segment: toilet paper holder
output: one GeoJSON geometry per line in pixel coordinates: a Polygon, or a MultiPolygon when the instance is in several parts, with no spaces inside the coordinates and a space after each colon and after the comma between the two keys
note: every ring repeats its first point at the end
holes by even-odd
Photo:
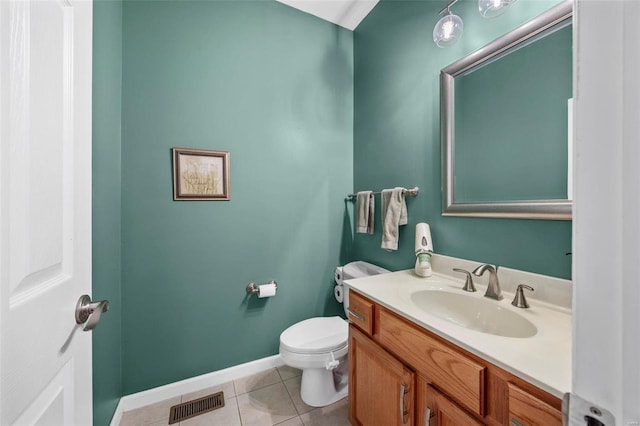
{"type": "MultiPolygon", "coordinates": [[[[259,294],[260,292],[259,285],[253,282],[250,282],[246,287],[246,293],[250,295],[255,294],[259,294]]],[[[277,290],[277,283],[275,280],[271,280],[266,284],[274,284],[277,290]]]]}

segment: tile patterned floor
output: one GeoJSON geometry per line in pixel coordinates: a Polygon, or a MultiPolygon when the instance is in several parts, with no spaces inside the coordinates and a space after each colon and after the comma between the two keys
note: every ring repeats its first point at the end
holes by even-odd
{"type": "Polygon", "coordinates": [[[134,410],[125,412],[119,426],[154,426],[167,425],[171,406],[220,391],[224,391],[225,401],[224,407],[181,422],[179,426],[273,426],[349,426],[348,415],[348,407],[346,398],[329,406],[318,408],[308,406],[300,399],[300,389],[301,371],[287,366],[281,366],[260,373],[196,392],[182,395],[134,410]]]}

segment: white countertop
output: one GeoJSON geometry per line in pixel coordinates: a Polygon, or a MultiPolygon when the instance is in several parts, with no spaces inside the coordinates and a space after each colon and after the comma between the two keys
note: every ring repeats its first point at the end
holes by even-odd
{"type": "Polygon", "coordinates": [[[462,280],[435,273],[429,278],[417,277],[411,269],[386,274],[344,281],[346,285],[418,325],[427,329],[474,354],[560,398],[571,389],[571,310],[540,301],[530,300],[530,309],[516,308],[510,304],[514,294],[504,292],[504,299],[498,302],[487,298],[504,308],[516,312],[531,321],[537,327],[537,332],[533,337],[525,338],[502,337],[468,329],[423,311],[412,302],[410,296],[415,291],[435,289],[463,294],[473,297],[483,298],[486,287],[477,284],[478,292],[470,293],[462,291],[462,280]]]}

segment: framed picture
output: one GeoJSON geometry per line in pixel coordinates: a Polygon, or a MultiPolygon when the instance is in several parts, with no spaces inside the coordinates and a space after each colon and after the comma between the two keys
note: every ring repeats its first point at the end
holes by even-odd
{"type": "Polygon", "coordinates": [[[181,148],[172,148],[173,154],[173,170],[174,200],[230,200],[229,163],[229,152],[181,148]]]}

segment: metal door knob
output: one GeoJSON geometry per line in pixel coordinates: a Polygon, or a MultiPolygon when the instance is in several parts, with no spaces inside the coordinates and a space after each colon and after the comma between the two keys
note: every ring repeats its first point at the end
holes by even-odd
{"type": "Polygon", "coordinates": [[[90,296],[84,295],[79,298],[76,306],[75,315],[76,324],[84,324],[83,331],[89,331],[95,328],[100,319],[102,313],[108,311],[109,303],[107,300],[98,301],[92,302],[90,296]]]}

